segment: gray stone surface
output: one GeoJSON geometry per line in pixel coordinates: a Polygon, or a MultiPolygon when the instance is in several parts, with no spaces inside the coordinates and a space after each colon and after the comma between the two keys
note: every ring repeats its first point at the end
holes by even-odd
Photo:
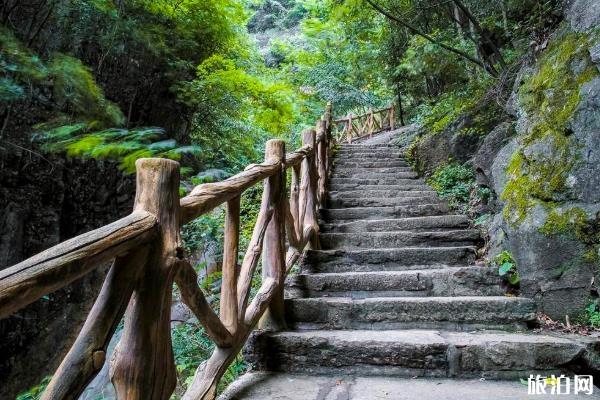
{"type": "Polygon", "coordinates": [[[357,207],[341,209],[324,209],[320,210],[320,215],[325,221],[338,220],[356,220],[365,219],[400,218],[416,216],[430,216],[447,214],[450,210],[447,204],[439,202],[436,204],[426,204],[376,207],[357,207]]]}
{"type": "Polygon", "coordinates": [[[523,326],[522,323],[535,319],[535,303],[529,299],[524,298],[497,296],[462,296],[460,297],[398,297],[355,299],[348,297],[287,299],[286,304],[286,315],[290,326],[305,329],[393,329],[412,328],[471,329],[483,327],[500,327],[523,326]]]}
{"type": "Polygon", "coordinates": [[[505,122],[496,127],[486,136],[481,145],[473,157],[472,163],[475,170],[478,183],[489,187],[493,187],[492,168],[496,155],[500,150],[515,133],[513,123],[505,122]]]}
{"type": "Polygon", "coordinates": [[[286,285],[287,297],[348,297],[355,298],[378,297],[439,296],[502,296],[505,292],[502,279],[498,275],[496,269],[492,267],[471,266],[470,267],[443,268],[419,270],[387,271],[357,272],[313,274],[301,274],[290,277],[286,285]]]}
{"type": "Polygon", "coordinates": [[[402,270],[436,268],[446,266],[465,265],[475,261],[475,248],[470,246],[461,247],[406,248],[394,249],[376,249],[366,250],[362,249],[350,250],[309,250],[301,265],[301,269],[306,272],[322,273],[327,272],[357,272],[391,270],[402,270]]]}
{"type": "Polygon", "coordinates": [[[570,24],[571,28],[572,29],[577,32],[583,32],[600,26],[600,3],[596,0],[568,0],[565,10],[565,17],[570,24]]]}
{"type": "Polygon", "coordinates": [[[518,380],[500,381],[473,379],[469,380],[433,379],[417,379],[390,377],[371,377],[347,375],[338,373],[330,375],[308,375],[265,373],[250,373],[231,386],[220,396],[218,400],[263,400],[267,399],[290,400],[377,400],[385,399],[394,400],[478,400],[486,399],[501,400],[531,400],[532,398],[548,400],[558,398],[567,400],[584,399],[600,399],[600,393],[597,389],[591,397],[584,394],[575,395],[573,389],[569,395],[555,395],[549,394],[532,396],[527,394],[527,386],[522,384],[518,380]]]}
{"type": "Polygon", "coordinates": [[[320,238],[321,247],[325,250],[339,248],[353,249],[354,248],[374,248],[423,247],[432,247],[436,246],[443,247],[447,246],[451,247],[475,245],[481,238],[479,230],[473,229],[459,229],[457,230],[429,231],[402,231],[380,232],[342,233],[321,233],[320,238]]]}
{"type": "Polygon", "coordinates": [[[321,228],[321,232],[383,232],[408,230],[415,231],[427,230],[432,231],[451,228],[466,228],[469,223],[468,218],[463,215],[442,215],[440,216],[418,217],[392,219],[370,220],[362,220],[347,222],[341,222],[330,224],[322,224],[321,228]]]}
{"type": "Polygon", "coordinates": [[[578,200],[585,203],[600,202],[600,77],[595,78],[581,87],[580,94],[581,100],[570,123],[571,129],[574,133],[576,143],[575,147],[582,149],[579,159],[568,180],[571,184],[571,190],[578,200]]]}
{"type": "Polygon", "coordinates": [[[248,347],[249,354],[258,356],[251,359],[256,368],[297,373],[326,374],[335,373],[403,377],[439,377],[509,379],[527,378],[532,373],[549,374],[564,371],[566,365],[581,359],[586,351],[584,344],[565,338],[543,335],[494,331],[468,332],[452,332],[432,330],[390,330],[374,332],[369,330],[339,331],[332,330],[271,333],[264,332],[253,335],[248,347]]]}

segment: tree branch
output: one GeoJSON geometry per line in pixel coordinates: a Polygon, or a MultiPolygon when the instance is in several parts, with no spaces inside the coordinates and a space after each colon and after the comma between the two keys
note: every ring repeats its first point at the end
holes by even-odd
{"type": "Polygon", "coordinates": [[[369,5],[377,11],[389,19],[403,26],[408,29],[412,32],[449,51],[456,54],[465,59],[471,62],[484,69],[485,69],[484,64],[472,56],[467,53],[463,51],[450,46],[438,41],[414,26],[393,15],[372,0],[366,0],[369,5]]]}

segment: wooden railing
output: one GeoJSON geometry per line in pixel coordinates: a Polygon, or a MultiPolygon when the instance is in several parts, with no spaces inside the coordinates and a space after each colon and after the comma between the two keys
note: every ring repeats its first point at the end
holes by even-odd
{"type": "Polygon", "coordinates": [[[124,329],[110,364],[111,378],[119,400],[168,400],[176,387],[176,372],[170,334],[170,314],[174,282],[179,289],[183,300],[198,319],[216,345],[212,356],[198,368],[184,399],[214,399],[219,380],[241,349],[255,326],[275,330],[285,327],[284,302],[284,280],[291,267],[297,262],[305,248],[319,248],[317,217],[318,207],[325,199],[325,190],[330,163],[332,109],[329,105],[314,129],[303,131],[303,148],[286,154],[283,140],[271,140],[266,143],[265,158],[262,164],[250,165],[242,172],[222,182],[198,185],[187,197],[179,198],[179,163],[165,159],[141,159],[137,161],[137,190],[132,214],[111,224],[68,240],[18,264],[0,271],[0,318],[4,318],[40,298],[77,280],[101,264],[114,259],[98,296],[76,340],[53,376],[43,395],[44,400],[77,399],[105,363],[108,344],[124,315],[124,329]],[[214,312],[198,285],[198,274],[185,257],[180,238],[180,226],[226,202],[226,209],[220,314],[214,312]],[[245,190],[264,181],[261,206],[247,251],[239,267],[238,260],[240,221],[240,197],[245,190]],[[254,297],[250,299],[251,283],[262,255],[262,284],[254,297]],[[286,172],[291,169],[290,194],[286,195],[286,172]]]}
{"type": "Polygon", "coordinates": [[[357,116],[350,114],[345,117],[337,119],[333,121],[334,126],[333,135],[335,141],[340,143],[343,142],[351,143],[358,140],[372,137],[372,136],[384,131],[390,131],[395,129],[395,107],[393,104],[389,107],[377,110],[370,110],[367,113],[357,116]]]}

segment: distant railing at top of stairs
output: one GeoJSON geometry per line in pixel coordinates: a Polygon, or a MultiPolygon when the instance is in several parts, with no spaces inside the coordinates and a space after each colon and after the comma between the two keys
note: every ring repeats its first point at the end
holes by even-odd
{"type": "Polygon", "coordinates": [[[214,399],[219,381],[257,324],[264,328],[279,329],[285,326],[283,294],[285,277],[306,248],[319,248],[317,217],[318,208],[325,202],[327,179],[331,163],[332,106],[328,104],[325,112],[314,128],[303,132],[303,147],[286,155],[284,140],[271,140],[266,143],[264,163],[250,165],[242,172],[224,181],[199,185],[183,198],[179,198],[180,164],[172,160],[151,158],[136,161],[137,185],[133,212],[127,217],[59,244],[20,263],[0,271],[0,318],[4,318],[42,297],[68,285],[104,263],[113,260],[100,292],[77,338],[44,392],[42,400],[77,399],[105,363],[107,347],[124,315],[125,320],[123,333],[111,361],[111,378],[118,400],[168,400],[176,387],[176,373],[170,331],[173,283],[179,288],[183,300],[196,316],[216,346],[211,358],[198,367],[194,378],[183,399],[214,399]],[[180,226],[226,203],[224,247],[219,315],[214,312],[200,288],[196,271],[185,257],[180,236],[180,226]],[[240,198],[244,191],[263,181],[264,187],[260,209],[249,245],[242,262],[238,265],[240,221],[240,198]],[[262,255],[262,284],[254,297],[250,299],[251,283],[262,255]],[[291,172],[290,192],[286,193],[286,170],[291,172]]]}
{"type": "Polygon", "coordinates": [[[358,116],[351,114],[333,121],[334,128],[333,133],[335,141],[339,143],[343,142],[350,143],[363,139],[370,138],[379,133],[386,131],[391,131],[395,129],[395,107],[393,104],[389,107],[377,110],[370,110],[366,113],[358,116]]]}

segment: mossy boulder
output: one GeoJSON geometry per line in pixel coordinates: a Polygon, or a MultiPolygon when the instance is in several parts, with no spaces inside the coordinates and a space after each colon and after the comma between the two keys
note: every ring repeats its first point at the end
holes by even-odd
{"type": "MultiPolygon", "coordinates": [[[[537,61],[524,68],[518,79],[508,107],[517,118],[516,125],[517,136],[497,153],[491,170],[493,187],[499,197],[502,218],[495,218],[490,232],[497,236],[491,241],[496,249],[508,249],[516,260],[521,278],[521,294],[536,299],[540,310],[554,318],[564,319],[565,315],[576,316],[589,301],[590,293],[596,292],[595,283],[600,273],[600,139],[600,75],[591,55],[598,36],[597,31],[575,32],[564,25],[551,38],[547,49],[537,57],[537,61]]],[[[582,16],[576,26],[587,26],[588,16],[582,16]]]]}

